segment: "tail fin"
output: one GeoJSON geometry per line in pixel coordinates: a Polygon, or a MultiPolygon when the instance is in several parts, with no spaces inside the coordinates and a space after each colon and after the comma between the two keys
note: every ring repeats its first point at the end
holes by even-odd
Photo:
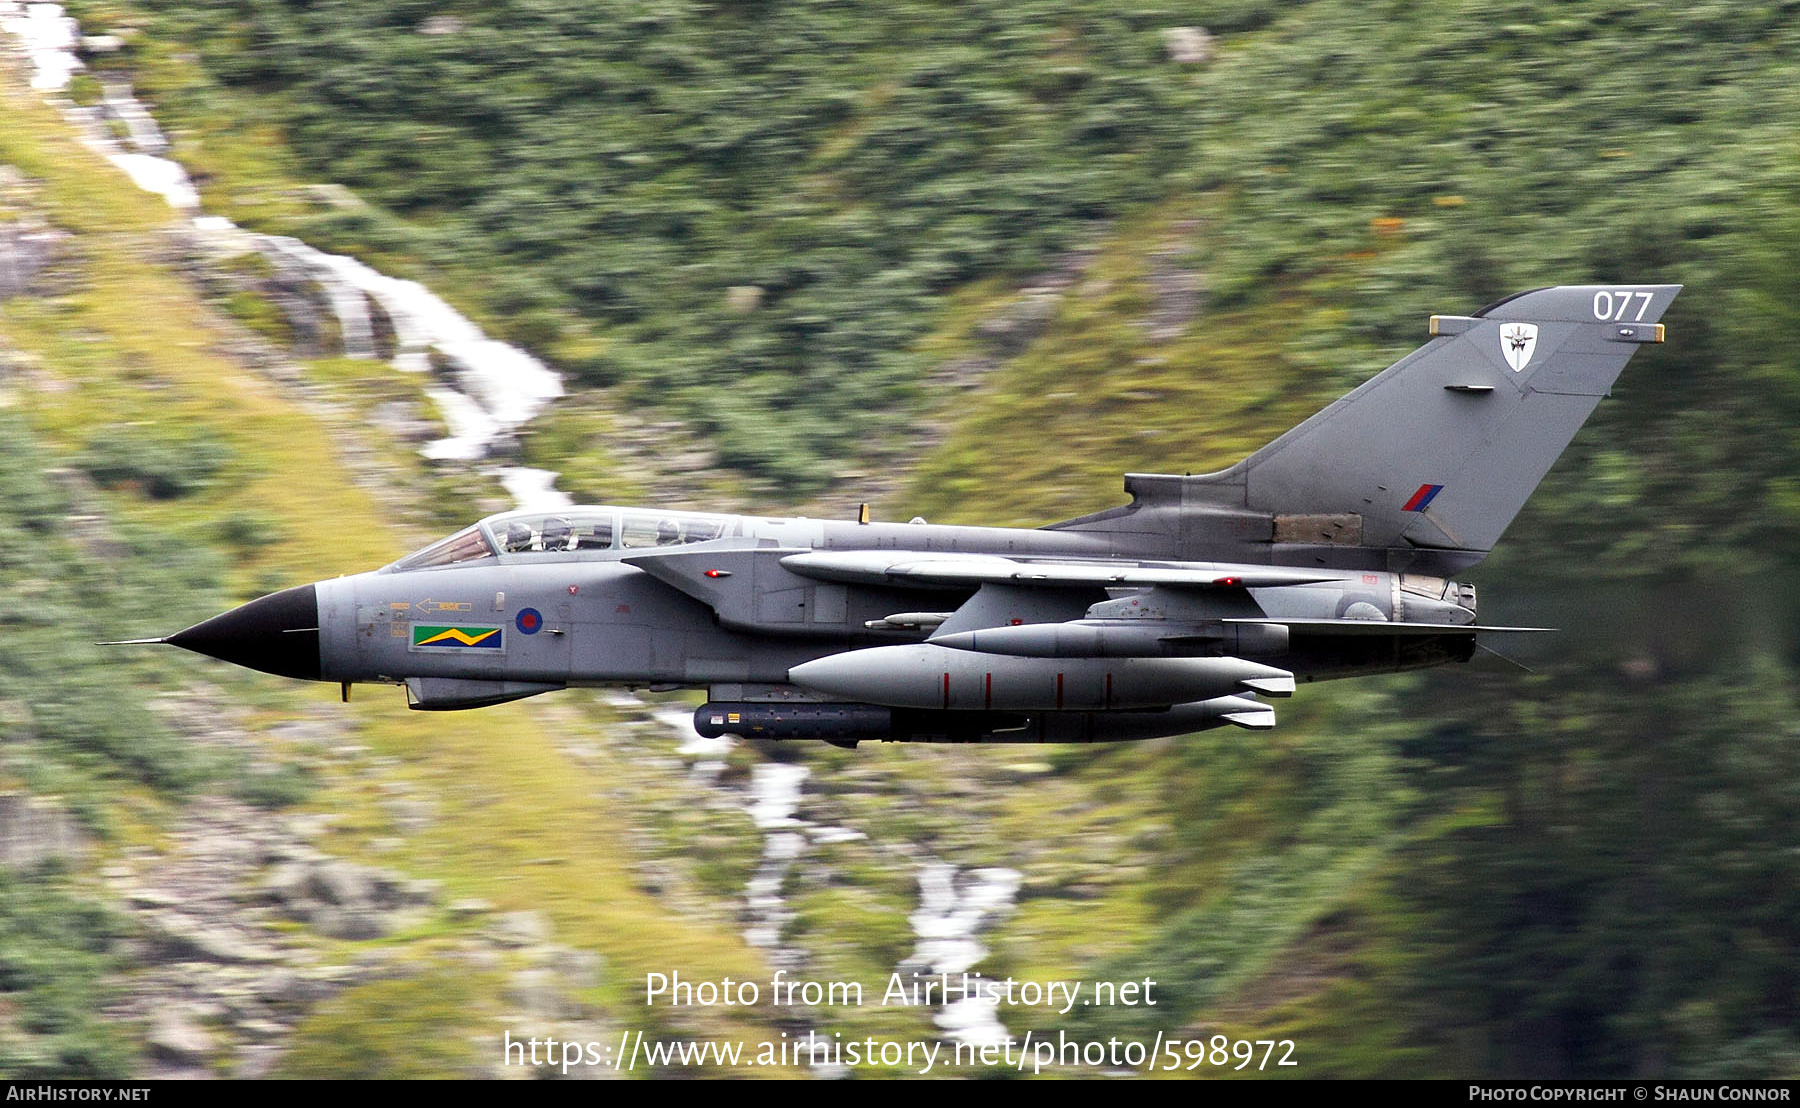
{"type": "MultiPolygon", "coordinates": [[[[1146,508],[1158,501],[1188,517],[1178,531],[1184,553],[1214,546],[1221,536],[1203,522],[1210,516],[1234,519],[1236,554],[1245,555],[1245,519],[1269,519],[1267,558],[1276,563],[1451,572],[1482,560],[1642,344],[1663,341],[1659,321],[1680,290],[1680,285],[1595,285],[1546,288],[1515,295],[1467,317],[1433,317],[1431,341],[1229,470],[1184,479],[1132,474],[1126,482],[1146,508]]],[[[1106,514],[1061,526],[1094,527],[1106,514]]]]}

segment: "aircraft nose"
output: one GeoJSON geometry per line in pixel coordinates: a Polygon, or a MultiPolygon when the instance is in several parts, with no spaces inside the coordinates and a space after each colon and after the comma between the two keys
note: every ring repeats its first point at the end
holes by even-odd
{"type": "Polygon", "coordinates": [[[315,585],[308,584],[269,594],[176,633],[165,641],[184,649],[271,674],[309,680],[322,680],[319,625],[319,608],[315,585]]]}

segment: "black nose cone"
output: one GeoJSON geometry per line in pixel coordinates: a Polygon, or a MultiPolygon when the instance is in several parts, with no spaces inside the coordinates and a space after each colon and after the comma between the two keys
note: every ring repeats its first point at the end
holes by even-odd
{"type": "Polygon", "coordinates": [[[286,677],[320,681],[321,667],[318,600],[314,586],[309,584],[267,595],[179,632],[165,641],[172,645],[246,667],[286,677]]]}

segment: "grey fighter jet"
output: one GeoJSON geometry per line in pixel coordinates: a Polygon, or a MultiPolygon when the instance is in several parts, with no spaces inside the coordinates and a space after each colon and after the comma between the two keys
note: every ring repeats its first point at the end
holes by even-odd
{"type": "Polygon", "coordinates": [[[822,740],[1088,742],[1176,735],[1224,725],[1268,729],[1276,715],[1263,698],[1290,696],[1298,683],[1468,661],[1482,631],[1523,630],[1479,625],[1474,587],[1451,579],[1482,560],[1641,344],[1663,342],[1662,318],[1680,285],[1559,286],[1518,294],[1467,316],[1433,316],[1427,344],[1236,465],[1203,475],[1127,474],[1128,505],[1033,529],[779,518],[606,506],[500,513],[377,571],[285,589],[158,641],[274,674],[334,683],[402,684],[414,709],[479,708],[575,686],[697,687],[710,693],[694,720],[702,734],[822,740]]]}

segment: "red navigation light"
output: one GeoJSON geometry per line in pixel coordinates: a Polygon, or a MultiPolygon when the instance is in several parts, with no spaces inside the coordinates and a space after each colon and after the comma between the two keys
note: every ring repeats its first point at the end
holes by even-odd
{"type": "Polygon", "coordinates": [[[1226,576],[1215,579],[1213,583],[1218,586],[1231,587],[1241,586],[1243,583],[1243,578],[1239,576],[1226,576]]]}

